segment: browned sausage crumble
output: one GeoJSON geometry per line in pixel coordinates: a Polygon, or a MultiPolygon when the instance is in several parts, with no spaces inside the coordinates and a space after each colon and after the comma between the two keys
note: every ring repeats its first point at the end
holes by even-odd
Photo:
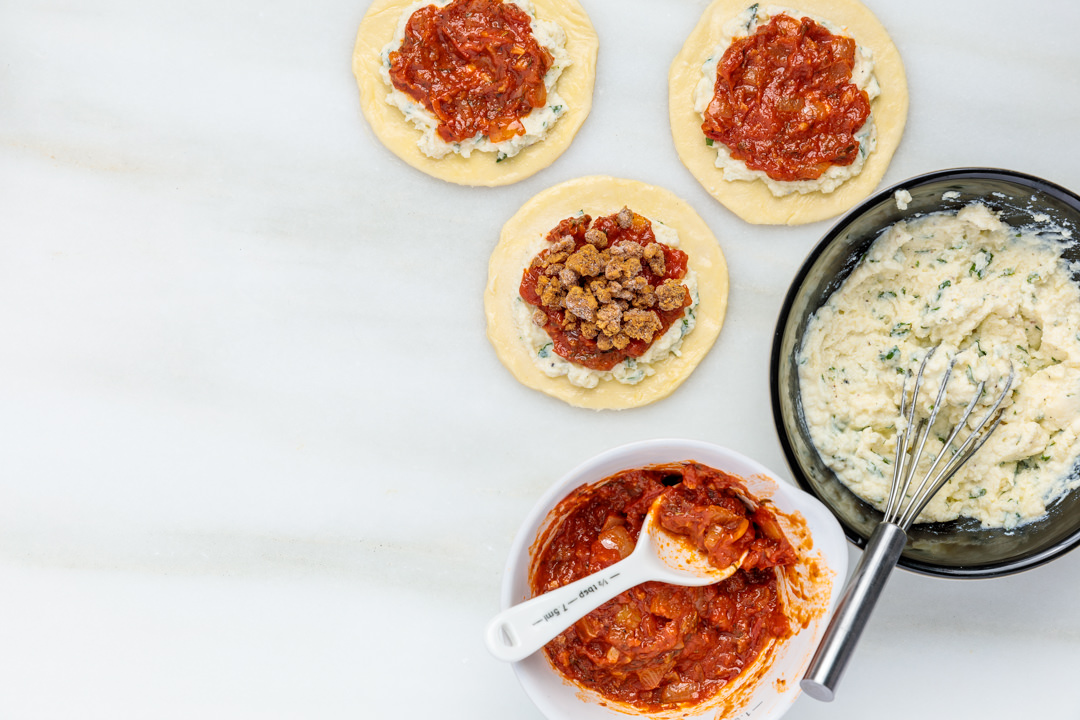
{"type": "MultiPolygon", "coordinates": [[[[533,321],[550,332],[555,328],[586,341],[593,350],[579,355],[622,351],[636,341],[634,356],[639,356],[672,323],[670,315],[690,305],[689,293],[680,280],[685,273],[685,255],[656,241],[648,219],[625,207],[616,214],[593,221],[588,215],[563,220],[548,239],[552,244],[536,257],[526,271],[523,296],[538,308],[533,314],[533,321]],[[676,267],[672,267],[672,258],[677,258],[676,267]]],[[[613,365],[617,354],[602,360],[604,365],[613,365]]]]}

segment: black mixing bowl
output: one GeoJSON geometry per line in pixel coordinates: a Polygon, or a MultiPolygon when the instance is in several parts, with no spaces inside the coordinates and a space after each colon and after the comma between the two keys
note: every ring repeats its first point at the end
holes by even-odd
{"type": "MultiPolygon", "coordinates": [[[[884,190],[855,208],[837,223],[812,250],[793,281],[782,307],[773,340],[770,379],[774,420],[787,461],[797,483],[823,501],[837,517],[850,541],[863,548],[882,514],[848,490],[821,460],[809,437],[801,409],[797,357],[809,318],[839,287],[882,231],[897,221],[940,211],[955,211],[976,200],[999,212],[1005,222],[1015,227],[1032,224],[1034,217],[1047,216],[1053,223],[1071,231],[1073,241],[1062,241],[1062,254],[1068,261],[1080,261],[1080,196],[1041,178],[999,169],[969,168],[940,171],[916,177],[884,190]],[[895,193],[902,190],[911,194],[906,209],[899,209],[895,193]]],[[[936,576],[982,578],[1009,574],[1047,562],[1080,544],[1080,490],[1069,493],[1052,505],[1046,517],[1009,530],[983,528],[977,521],[969,520],[914,525],[899,564],[912,571],[936,576]]]]}

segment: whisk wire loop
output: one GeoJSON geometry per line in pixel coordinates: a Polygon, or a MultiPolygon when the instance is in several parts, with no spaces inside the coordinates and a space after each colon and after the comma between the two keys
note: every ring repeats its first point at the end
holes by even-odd
{"type": "Polygon", "coordinates": [[[1002,418],[998,411],[1010,389],[1015,376],[1015,369],[1011,367],[1003,388],[991,408],[976,424],[967,437],[948,458],[941,470],[931,478],[939,463],[946,455],[961,430],[965,427],[984,391],[985,383],[980,382],[973,397],[961,418],[945,442],[941,451],[931,465],[919,489],[914,495],[913,500],[897,524],[907,531],[928,503],[952,477],[981,447],[989,438],[1001,422],[1002,418]]]}
{"type": "Polygon", "coordinates": [[[829,701],[835,697],[835,690],[891,571],[900,557],[907,543],[907,531],[930,500],[958,470],[986,441],[1001,423],[1000,406],[1011,389],[1015,369],[1011,368],[1003,388],[991,408],[956,449],[952,450],[962,428],[967,427],[973,412],[985,392],[985,383],[979,383],[960,420],[951,431],[916,489],[910,489],[925,445],[942,405],[955,360],[948,364],[928,418],[915,422],[919,393],[922,387],[925,367],[937,348],[931,348],[922,359],[912,392],[908,392],[910,373],[905,374],[901,391],[900,415],[893,477],[883,519],[876,527],[868,540],[862,557],[848,581],[823,637],[800,684],[805,693],[818,700],[829,701]]]}
{"type": "Polygon", "coordinates": [[[966,438],[953,450],[958,437],[969,421],[985,391],[985,381],[979,382],[971,399],[958,421],[943,441],[942,448],[932,460],[917,486],[913,487],[920,460],[943,403],[956,359],[952,358],[946,368],[928,417],[915,424],[915,417],[926,365],[938,348],[934,347],[927,352],[920,365],[913,389],[909,395],[908,388],[910,373],[904,377],[901,396],[901,412],[905,420],[904,429],[898,434],[893,478],[883,520],[898,525],[906,532],[928,503],[944,485],[982,445],[996,429],[1001,421],[998,411],[1013,382],[1015,371],[1012,367],[1002,389],[990,410],[974,426],[966,438]]]}
{"type": "Polygon", "coordinates": [[[906,495],[916,468],[916,460],[921,453],[927,437],[929,425],[933,424],[943,396],[942,392],[952,371],[952,362],[946,370],[945,380],[939,389],[938,397],[933,406],[929,423],[924,418],[917,426],[915,422],[916,402],[923,385],[925,367],[937,349],[936,345],[928,351],[921,362],[915,380],[914,388],[909,397],[908,390],[908,381],[910,377],[910,371],[904,375],[900,403],[900,414],[904,420],[904,426],[897,438],[894,471],[888,500],[884,514],[885,521],[896,523],[902,511],[900,506],[906,495]],[[913,455],[909,452],[916,437],[920,439],[918,452],[913,455]]]}

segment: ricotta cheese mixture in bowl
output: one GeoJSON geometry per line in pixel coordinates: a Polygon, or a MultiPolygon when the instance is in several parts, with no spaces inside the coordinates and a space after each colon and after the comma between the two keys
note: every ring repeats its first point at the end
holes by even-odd
{"type": "MultiPolygon", "coordinates": [[[[902,373],[917,365],[930,347],[942,346],[928,368],[928,383],[935,388],[947,359],[957,358],[942,412],[954,415],[952,405],[970,398],[977,382],[986,381],[984,402],[991,403],[1011,365],[1018,375],[1004,406],[1002,425],[987,444],[936,497],[912,529],[900,565],[931,574],[982,576],[1011,572],[1043,562],[1080,543],[1080,498],[1077,459],[1080,449],[1080,288],[1076,264],[1080,257],[1080,197],[1038,178],[1002,170],[973,169],[938,172],[915,178],[876,195],[839,222],[809,256],[788,293],[775,334],[771,369],[774,416],[784,449],[797,480],[831,506],[854,543],[864,544],[881,514],[877,511],[891,481],[902,373]]],[[[940,440],[930,439],[929,456],[940,450],[940,440]]]]}

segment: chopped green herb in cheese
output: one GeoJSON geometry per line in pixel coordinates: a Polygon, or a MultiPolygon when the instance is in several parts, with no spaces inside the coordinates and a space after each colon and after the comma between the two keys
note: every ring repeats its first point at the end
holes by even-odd
{"type": "MultiPolygon", "coordinates": [[[[982,204],[972,204],[955,213],[931,215],[897,224],[881,235],[842,286],[810,320],[798,360],[802,404],[809,433],[823,460],[851,490],[868,501],[887,496],[891,472],[880,473],[880,457],[894,457],[899,398],[904,372],[918,364],[930,347],[942,345],[928,365],[925,384],[936,391],[949,358],[957,360],[942,408],[942,423],[931,436],[923,459],[926,464],[940,452],[945,430],[954,425],[981,382],[986,381],[982,412],[996,399],[998,386],[1012,365],[1017,373],[998,430],[925,509],[920,521],[945,521],[961,517],[973,517],[988,527],[1012,527],[1043,516],[1050,502],[1080,485],[1075,465],[1080,454],[1080,292],[1060,254],[1060,246],[1034,233],[1009,227],[982,204]],[[919,262],[932,255],[937,262],[919,262]]],[[[927,415],[935,392],[922,392],[920,414],[927,415]]]]}

